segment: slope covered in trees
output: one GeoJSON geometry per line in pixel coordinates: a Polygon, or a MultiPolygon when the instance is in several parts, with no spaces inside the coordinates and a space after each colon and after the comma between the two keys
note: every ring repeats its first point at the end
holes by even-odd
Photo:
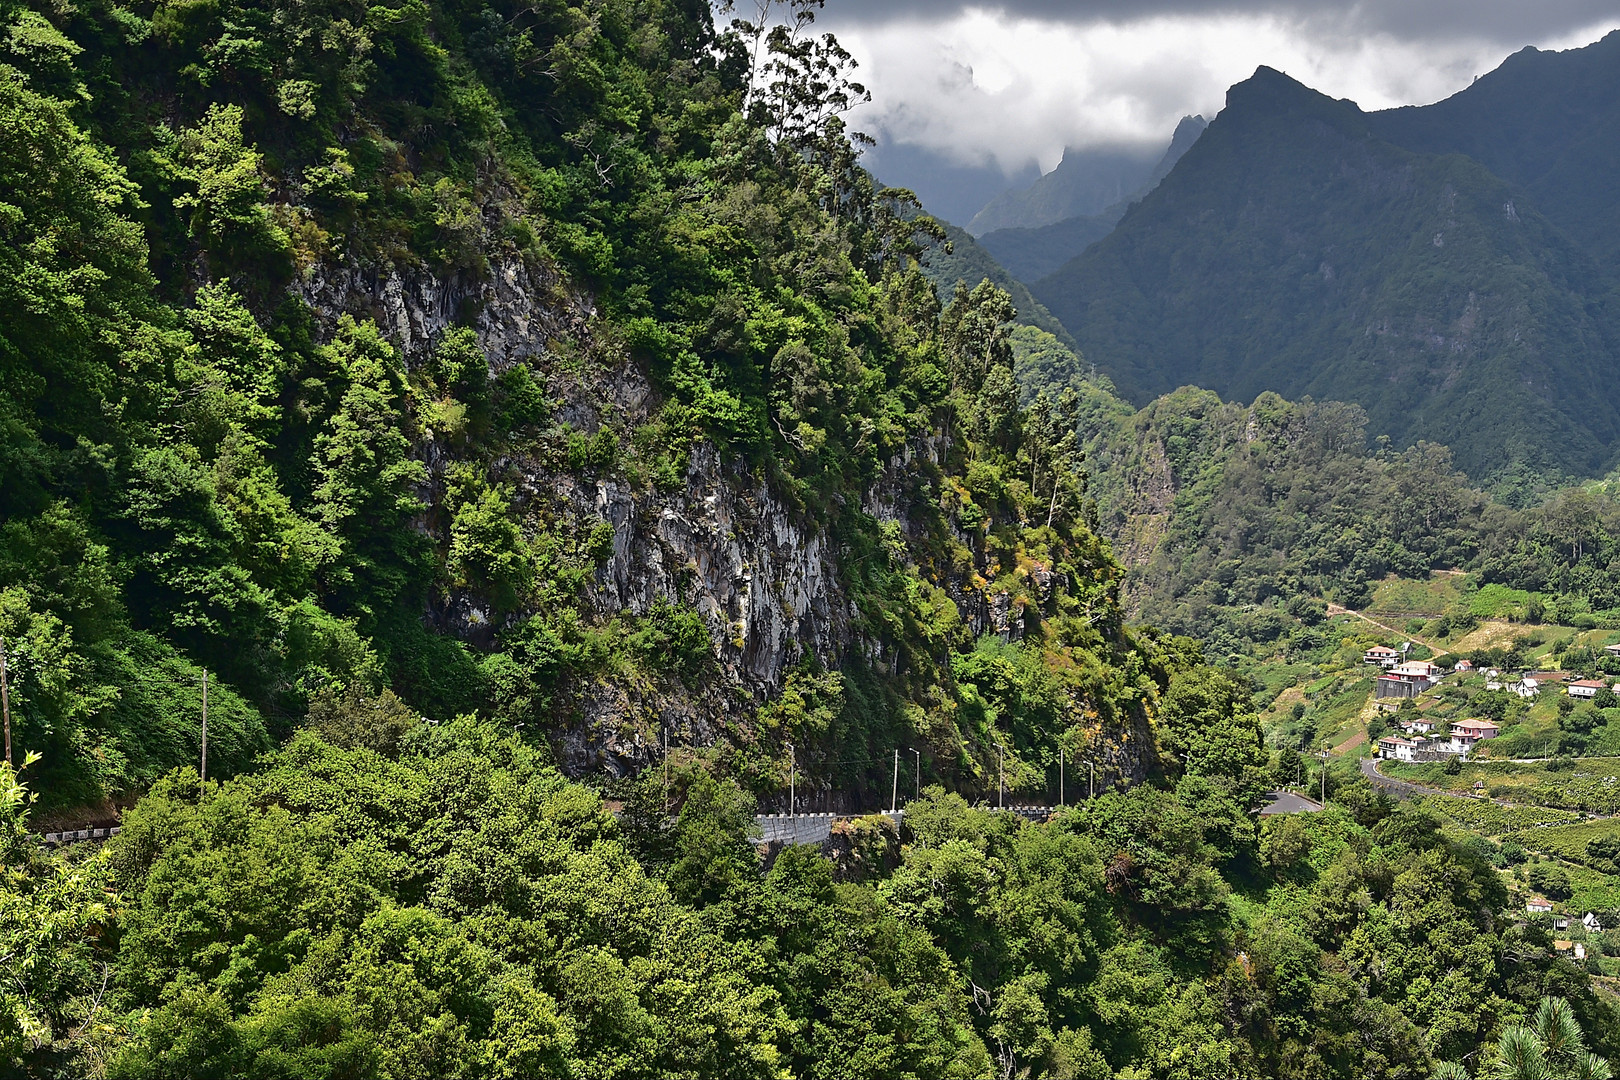
{"type": "Polygon", "coordinates": [[[1209,387],[1228,399],[1251,400],[1262,391],[1358,403],[1369,412],[1373,430],[1403,445],[1422,439],[1449,445],[1463,468],[1484,485],[1512,487],[1528,474],[1574,478],[1608,469],[1620,424],[1613,406],[1616,337],[1605,218],[1578,209],[1572,191],[1598,198],[1613,185],[1602,158],[1616,130],[1587,99],[1607,101],[1588,69],[1612,71],[1613,38],[1581,50],[1515,62],[1451,101],[1396,115],[1364,114],[1351,103],[1330,100],[1267,68],[1230,90],[1227,107],[1170,174],[1109,236],[1032,290],[1129,398],[1140,404],[1185,383],[1209,387]],[[1490,108],[1504,84],[1540,86],[1515,110],[1490,108]],[[1527,163],[1540,159],[1542,138],[1556,140],[1558,168],[1539,181],[1527,163]],[[1552,114],[1571,114],[1563,125],[1543,121],[1552,114]]]}
{"type": "Polygon", "coordinates": [[[780,26],[716,25],[707,3],[647,1],[280,6],[5,4],[0,86],[0,609],[21,772],[0,768],[0,1058],[24,1075],[324,1077],[561,1076],[1414,1075],[1485,1045],[1550,994],[1567,998],[1596,1051],[1614,1054],[1620,1029],[1585,975],[1505,916],[1502,883],[1468,841],[1351,783],[1319,818],[1256,824],[1263,791],[1280,779],[1242,685],[1204,663],[1197,642],[1126,624],[1118,565],[1095,529],[1080,473],[1081,425],[1121,410],[1055,334],[1018,326],[1006,291],[969,281],[942,303],[915,260],[940,234],[902,193],[874,190],[838,117],[861,93],[835,40],[812,36],[804,2],[780,26]],[[870,804],[901,746],[922,778],[901,831],[868,818],[840,837],[837,861],[803,849],[761,854],[748,842],[753,809],[799,796],[870,804]],[[1042,826],[966,804],[997,788],[1047,798],[1058,760],[1097,765],[1098,797],[1042,826]],[[32,833],[46,813],[101,812],[122,802],[122,833],[105,847],[47,851],[32,833]],[[209,780],[195,773],[203,672],[209,673],[209,780]]]}

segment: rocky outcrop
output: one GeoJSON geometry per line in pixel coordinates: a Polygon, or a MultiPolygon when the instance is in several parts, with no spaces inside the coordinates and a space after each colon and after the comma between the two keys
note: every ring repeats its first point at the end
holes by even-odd
{"type": "Polygon", "coordinates": [[[353,262],[336,267],[316,267],[299,283],[299,294],[330,326],[341,313],[372,319],[412,363],[421,358],[448,327],[471,321],[494,371],[544,351],[546,343],[563,336],[581,336],[595,310],[588,297],[568,290],[554,270],[513,257],[494,260],[486,274],[459,273],[443,278],[424,268],[364,267],[353,262]]]}

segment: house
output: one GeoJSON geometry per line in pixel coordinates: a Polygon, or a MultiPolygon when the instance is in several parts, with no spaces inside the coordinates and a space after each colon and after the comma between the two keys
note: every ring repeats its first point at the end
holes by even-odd
{"type": "Polygon", "coordinates": [[[1545,686],[1566,681],[1570,677],[1568,672],[1535,672],[1524,675],[1522,681],[1513,685],[1512,689],[1522,697],[1528,698],[1536,696],[1545,686]]]}
{"type": "Polygon", "coordinates": [[[1620,643],[1605,645],[1604,651],[1611,656],[1620,656],[1620,643]]]}
{"type": "Polygon", "coordinates": [[[1449,740],[1435,741],[1434,748],[1449,753],[1467,755],[1478,742],[1499,736],[1500,730],[1498,725],[1488,720],[1475,719],[1455,722],[1451,726],[1449,740]]]}
{"type": "Polygon", "coordinates": [[[1375,684],[1375,699],[1398,698],[1417,698],[1427,687],[1426,683],[1414,682],[1387,673],[1378,677],[1375,684]]]}
{"type": "Polygon", "coordinates": [[[1427,734],[1431,732],[1436,724],[1429,719],[1419,716],[1399,722],[1400,726],[1410,735],[1414,733],[1427,734]]]}
{"type": "Polygon", "coordinates": [[[1470,672],[1474,670],[1474,666],[1470,660],[1463,659],[1456,662],[1454,666],[1454,670],[1459,673],[1466,672],[1470,672]]]}
{"type": "Polygon", "coordinates": [[[1572,682],[1566,687],[1566,692],[1570,697],[1588,700],[1594,698],[1599,691],[1607,687],[1606,681],[1599,679],[1584,679],[1572,682]]]}
{"type": "Polygon", "coordinates": [[[1599,933],[1603,929],[1601,921],[1593,912],[1587,912],[1582,919],[1582,924],[1589,933],[1599,933]]]}
{"type": "Polygon", "coordinates": [[[1578,961],[1584,961],[1587,956],[1587,951],[1584,943],[1578,942],[1574,942],[1573,951],[1574,958],[1578,961]]]}
{"type": "Polygon", "coordinates": [[[1440,669],[1437,665],[1427,661],[1407,661],[1389,669],[1390,675],[1413,681],[1437,682],[1440,677],[1440,669]]]}
{"type": "Polygon", "coordinates": [[[1401,654],[1398,650],[1381,645],[1367,649],[1364,653],[1363,662],[1386,668],[1390,667],[1399,662],[1401,658],[1401,654]]]}
{"type": "Polygon", "coordinates": [[[1388,760],[1413,761],[1415,752],[1420,744],[1414,741],[1395,736],[1386,736],[1379,739],[1377,745],[1377,753],[1379,757],[1388,760]]]}
{"type": "Polygon", "coordinates": [[[1555,931],[1563,931],[1568,930],[1570,924],[1570,920],[1567,916],[1561,915],[1555,915],[1552,920],[1552,926],[1555,931]]]}
{"type": "Polygon", "coordinates": [[[1532,914],[1543,914],[1551,912],[1553,907],[1550,901],[1538,896],[1530,896],[1526,903],[1526,912],[1532,914]]]}

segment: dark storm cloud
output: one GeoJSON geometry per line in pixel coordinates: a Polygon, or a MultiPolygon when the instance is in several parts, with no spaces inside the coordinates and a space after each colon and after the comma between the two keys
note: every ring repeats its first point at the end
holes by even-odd
{"type": "Polygon", "coordinates": [[[1514,44],[1580,29],[1620,15],[1618,0],[1372,0],[1351,4],[1312,3],[1307,0],[1204,0],[1018,0],[974,3],[967,0],[828,0],[823,18],[841,24],[872,24],[906,19],[931,22],[950,18],[970,8],[999,10],[1012,17],[1072,24],[1136,21],[1159,16],[1267,15],[1319,25],[1328,32],[1382,32],[1404,37],[1427,38],[1462,35],[1514,44]]]}

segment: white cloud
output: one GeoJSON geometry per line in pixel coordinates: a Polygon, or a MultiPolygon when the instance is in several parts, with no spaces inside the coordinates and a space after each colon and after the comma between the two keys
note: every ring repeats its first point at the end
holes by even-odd
{"type": "MultiPolygon", "coordinates": [[[[1404,39],[1388,33],[1351,32],[1349,22],[1316,16],[1308,19],[1268,13],[1170,14],[1127,21],[1055,22],[1009,16],[999,9],[972,9],[944,18],[905,17],[885,23],[824,21],[862,63],[858,75],[872,90],[873,102],[853,118],[854,125],[890,141],[920,145],[964,164],[995,163],[1009,173],[1033,159],[1049,171],[1067,146],[1138,145],[1147,153],[1161,149],[1181,116],[1195,111],[1211,118],[1223,106],[1226,88],[1267,64],[1331,96],[1350,98],[1367,110],[1435,101],[1450,95],[1504,60],[1504,45],[1482,38],[1404,39]]],[[[1608,27],[1532,42],[1543,48],[1568,48],[1592,42],[1608,27]]]]}

